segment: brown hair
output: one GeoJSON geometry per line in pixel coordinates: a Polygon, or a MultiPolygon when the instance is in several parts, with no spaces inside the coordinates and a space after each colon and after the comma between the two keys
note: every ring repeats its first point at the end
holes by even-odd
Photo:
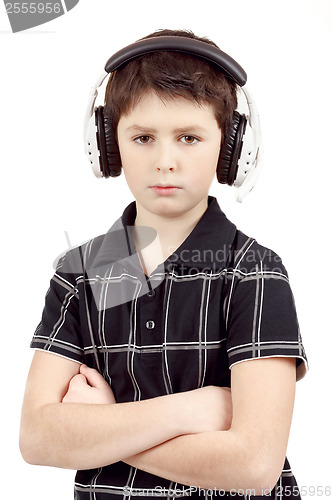
{"type": "MultiPolygon", "coordinates": [[[[137,58],[110,74],[109,80],[106,89],[105,97],[104,116],[112,120],[112,126],[115,133],[121,115],[126,114],[135,106],[141,97],[151,91],[156,93],[161,98],[171,98],[182,97],[194,101],[199,105],[203,103],[212,105],[216,119],[224,137],[231,124],[233,112],[237,108],[236,83],[228,78],[220,71],[207,62],[197,57],[185,54],[162,51],[157,51],[137,58]]],[[[181,36],[203,41],[216,47],[218,46],[207,38],[199,38],[190,31],[180,30],[160,30],[143,38],[143,39],[161,36],[181,36]]]]}

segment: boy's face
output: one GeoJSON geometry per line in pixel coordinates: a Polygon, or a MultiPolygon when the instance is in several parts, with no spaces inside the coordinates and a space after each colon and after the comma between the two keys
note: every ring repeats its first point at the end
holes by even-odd
{"type": "Polygon", "coordinates": [[[207,104],[200,106],[189,100],[178,98],[162,101],[155,93],[149,93],[143,97],[127,115],[122,115],[119,121],[117,132],[122,164],[127,183],[136,200],[138,210],[141,206],[150,213],[164,217],[175,217],[184,215],[197,207],[207,207],[208,192],[216,171],[221,141],[221,131],[215,118],[213,108],[207,104]],[[175,189],[158,188],[158,186],[174,185],[175,189]]]}

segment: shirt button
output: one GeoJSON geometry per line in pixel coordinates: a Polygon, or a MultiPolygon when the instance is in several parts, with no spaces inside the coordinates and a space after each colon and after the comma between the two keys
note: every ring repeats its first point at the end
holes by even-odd
{"type": "Polygon", "coordinates": [[[152,330],[150,329],[154,329],[155,325],[154,321],[150,320],[146,322],[146,328],[152,330]]]}

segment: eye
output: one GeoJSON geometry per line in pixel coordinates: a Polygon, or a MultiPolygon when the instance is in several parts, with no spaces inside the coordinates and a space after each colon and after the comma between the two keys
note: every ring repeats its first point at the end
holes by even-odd
{"type": "Polygon", "coordinates": [[[189,135],[188,135],[181,137],[180,141],[186,144],[191,145],[198,143],[199,141],[196,137],[189,135]]]}
{"type": "Polygon", "coordinates": [[[151,141],[151,137],[146,135],[142,135],[144,136],[140,136],[134,139],[135,142],[142,145],[147,144],[151,141]]]}

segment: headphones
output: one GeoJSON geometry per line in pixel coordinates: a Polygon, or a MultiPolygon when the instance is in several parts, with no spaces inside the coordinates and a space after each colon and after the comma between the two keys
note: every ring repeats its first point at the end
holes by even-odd
{"type": "Polygon", "coordinates": [[[84,125],[84,135],[85,151],[90,162],[94,173],[98,177],[115,177],[121,174],[121,162],[119,150],[110,121],[103,115],[103,106],[95,107],[95,103],[98,93],[98,89],[109,74],[134,59],[156,51],[164,51],[179,52],[200,58],[215,66],[236,83],[245,96],[249,112],[248,116],[234,111],[232,123],[221,147],[216,173],[218,182],[238,188],[236,201],[241,202],[249,191],[255,186],[259,173],[259,153],[261,138],[261,134],[259,118],[255,103],[246,85],[247,75],[241,66],[228,55],[210,44],[191,38],[175,36],[160,36],[138,41],[120,50],[108,59],[103,72],[90,92],[89,99],[84,125]]]}

